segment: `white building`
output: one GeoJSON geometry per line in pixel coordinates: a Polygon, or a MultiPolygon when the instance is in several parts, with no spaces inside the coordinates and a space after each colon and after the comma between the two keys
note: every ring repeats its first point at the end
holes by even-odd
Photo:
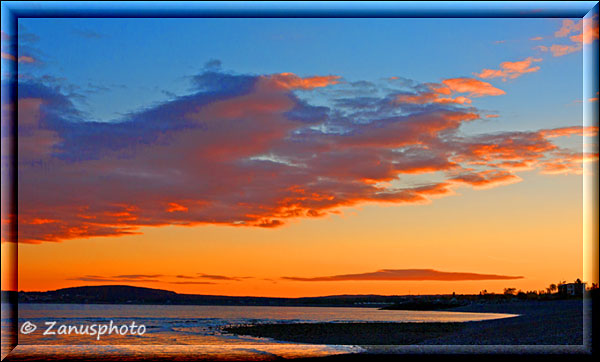
{"type": "Polygon", "coordinates": [[[575,296],[576,295],[583,295],[586,289],[586,283],[567,283],[558,286],[558,292],[559,294],[575,296]]]}

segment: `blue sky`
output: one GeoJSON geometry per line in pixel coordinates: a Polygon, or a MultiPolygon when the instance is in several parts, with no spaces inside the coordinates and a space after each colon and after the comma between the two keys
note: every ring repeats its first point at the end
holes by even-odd
{"type": "Polygon", "coordinates": [[[555,58],[532,48],[549,40],[535,42],[528,39],[538,36],[549,38],[560,28],[562,19],[19,19],[20,32],[36,34],[36,41],[24,43],[23,47],[39,53],[43,64],[20,64],[20,72],[37,76],[48,75],[64,79],[63,84],[73,85],[85,93],[85,103],[78,104],[93,120],[111,121],[126,113],[190,92],[190,77],[201,72],[205,63],[213,59],[221,61],[223,69],[238,73],[261,74],[291,72],[301,76],[337,74],[349,81],[372,81],[393,76],[401,76],[421,82],[436,82],[449,77],[469,77],[485,68],[496,69],[501,62],[544,56],[540,71],[504,82],[496,78],[490,82],[507,92],[505,96],[477,99],[477,106],[499,113],[502,118],[483,124],[472,124],[473,129],[531,129],[572,124],[581,119],[580,106],[572,102],[581,99],[582,80],[581,75],[582,53],[578,52],[555,58]]]}

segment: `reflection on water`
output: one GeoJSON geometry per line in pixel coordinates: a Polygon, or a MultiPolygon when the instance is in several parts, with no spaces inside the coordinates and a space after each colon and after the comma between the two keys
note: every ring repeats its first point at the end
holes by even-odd
{"type": "MultiPolygon", "coordinates": [[[[19,345],[11,354],[11,358],[26,358],[25,356],[56,354],[57,358],[66,353],[75,357],[82,355],[93,356],[98,353],[116,355],[115,359],[137,359],[141,356],[170,357],[176,356],[186,360],[201,356],[234,359],[271,359],[276,356],[289,358],[303,356],[316,356],[360,351],[360,347],[346,346],[292,344],[271,339],[234,335],[222,332],[223,326],[265,323],[328,322],[463,322],[511,317],[515,315],[484,313],[468,313],[437,311],[378,310],[373,308],[308,307],[173,306],[137,305],[30,304],[20,304],[19,309],[19,329],[26,321],[35,324],[38,328],[31,334],[18,333],[19,345]],[[67,335],[44,335],[47,322],[56,322],[55,331],[59,325],[76,326],[90,326],[94,324],[109,324],[110,320],[115,325],[145,325],[146,333],[142,335],[105,334],[98,341],[96,336],[71,334],[67,335]]],[[[7,324],[8,320],[3,317],[3,335],[7,324]]]]}
{"type": "Polygon", "coordinates": [[[281,343],[277,344],[249,345],[194,345],[188,346],[172,345],[103,346],[95,345],[20,345],[11,352],[10,360],[42,359],[47,360],[77,359],[123,360],[163,359],[167,360],[252,360],[261,361],[285,358],[318,357],[344,353],[356,353],[365,351],[360,347],[356,346],[315,345],[281,343]]]}

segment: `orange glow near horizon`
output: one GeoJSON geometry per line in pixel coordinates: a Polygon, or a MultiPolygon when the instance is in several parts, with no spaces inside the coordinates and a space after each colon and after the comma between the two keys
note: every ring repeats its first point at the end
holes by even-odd
{"type": "Polygon", "coordinates": [[[123,284],[171,290],[181,293],[285,297],[315,296],[341,294],[415,294],[478,293],[482,290],[501,293],[506,286],[526,290],[543,290],[551,283],[582,278],[582,175],[541,176],[533,172],[522,172],[525,182],[482,190],[459,187],[454,194],[424,205],[388,206],[377,204],[343,209],[341,214],[309,219],[298,219],[276,229],[206,225],[190,227],[174,226],[140,228],[140,235],[67,240],[59,243],[19,244],[19,290],[40,291],[76,286],[91,285],[123,284]],[[524,276],[513,280],[435,281],[299,281],[280,279],[285,276],[305,278],[374,272],[381,269],[434,269],[439,271],[524,276]],[[81,280],[86,276],[109,278],[123,275],[125,281],[81,280]],[[142,282],[131,279],[140,275],[147,275],[142,282]],[[201,275],[209,276],[194,280],[184,277],[201,275]],[[213,276],[234,278],[229,280],[213,276]]]}

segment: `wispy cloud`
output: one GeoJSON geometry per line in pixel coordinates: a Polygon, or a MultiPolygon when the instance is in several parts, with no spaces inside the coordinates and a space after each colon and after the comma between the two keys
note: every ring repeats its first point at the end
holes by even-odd
{"type": "Polygon", "coordinates": [[[589,44],[599,39],[599,29],[598,16],[597,14],[592,17],[583,19],[576,21],[569,19],[564,19],[560,28],[553,34],[557,38],[563,38],[567,37],[572,43],[555,44],[544,46],[546,45],[541,45],[534,48],[543,52],[551,52],[555,58],[582,50],[585,44],[589,44]]]}
{"type": "Polygon", "coordinates": [[[1,32],[2,41],[1,58],[10,61],[17,62],[24,65],[31,64],[40,65],[39,57],[35,54],[39,53],[33,45],[40,39],[36,35],[31,33],[24,27],[20,23],[19,28],[19,34],[18,39],[15,35],[11,35],[3,31],[1,32]],[[17,58],[16,54],[20,54],[17,58]]]}
{"type": "Polygon", "coordinates": [[[562,21],[562,25],[560,29],[554,33],[555,37],[564,37],[572,33],[573,32],[580,32],[583,30],[582,27],[582,20],[580,20],[576,22],[570,19],[566,19],[562,21]]]}
{"type": "Polygon", "coordinates": [[[514,79],[519,77],[527,73],[537,72],[540,68],[540,66],[532,66],[532,62],[540,62],[543,60],[540,58],[529,57],[523,60],[512,62],[507,61],[500,64],[500,69],[483,69],[477,76],[484,79],[488,79],[500,77],[505,81],[508,79],[514,79]]]}
{"type": "Polygon", "coordinates": [[[1,52],[1,55],[2,59],[6,59],[12,61],[14,61],[20,63],[34,63],[36,62],[34,58],[30,56],[19,56],[18,58],[13,55],[6,52],[1,52]]]}
{"type": "Polygon", "coordinates": [[[547,53],[549,51],[554,55],[552,56],[558,57],[582,50],[584,48],[581,43],[578,44],[570,45],[554,44],[550,46],[538,46],[534,48],[547,53]]]}
{"type": "Polygon", "coordinates": [[[180,275],[150,274],[129,274],[105,276],[93,275],[85,275],[78,277],[69,278],[66,280],[71,280],[100,283],[111,282],[145,283],[145,282],[174,284],[184,284],[213,285],[218,283],[211,281],[206,281],[205,279],[220,281],[240,281],[251,277],[232,277],[221,275],[212,275],[199,273],[196,275],[180,275]]]}

